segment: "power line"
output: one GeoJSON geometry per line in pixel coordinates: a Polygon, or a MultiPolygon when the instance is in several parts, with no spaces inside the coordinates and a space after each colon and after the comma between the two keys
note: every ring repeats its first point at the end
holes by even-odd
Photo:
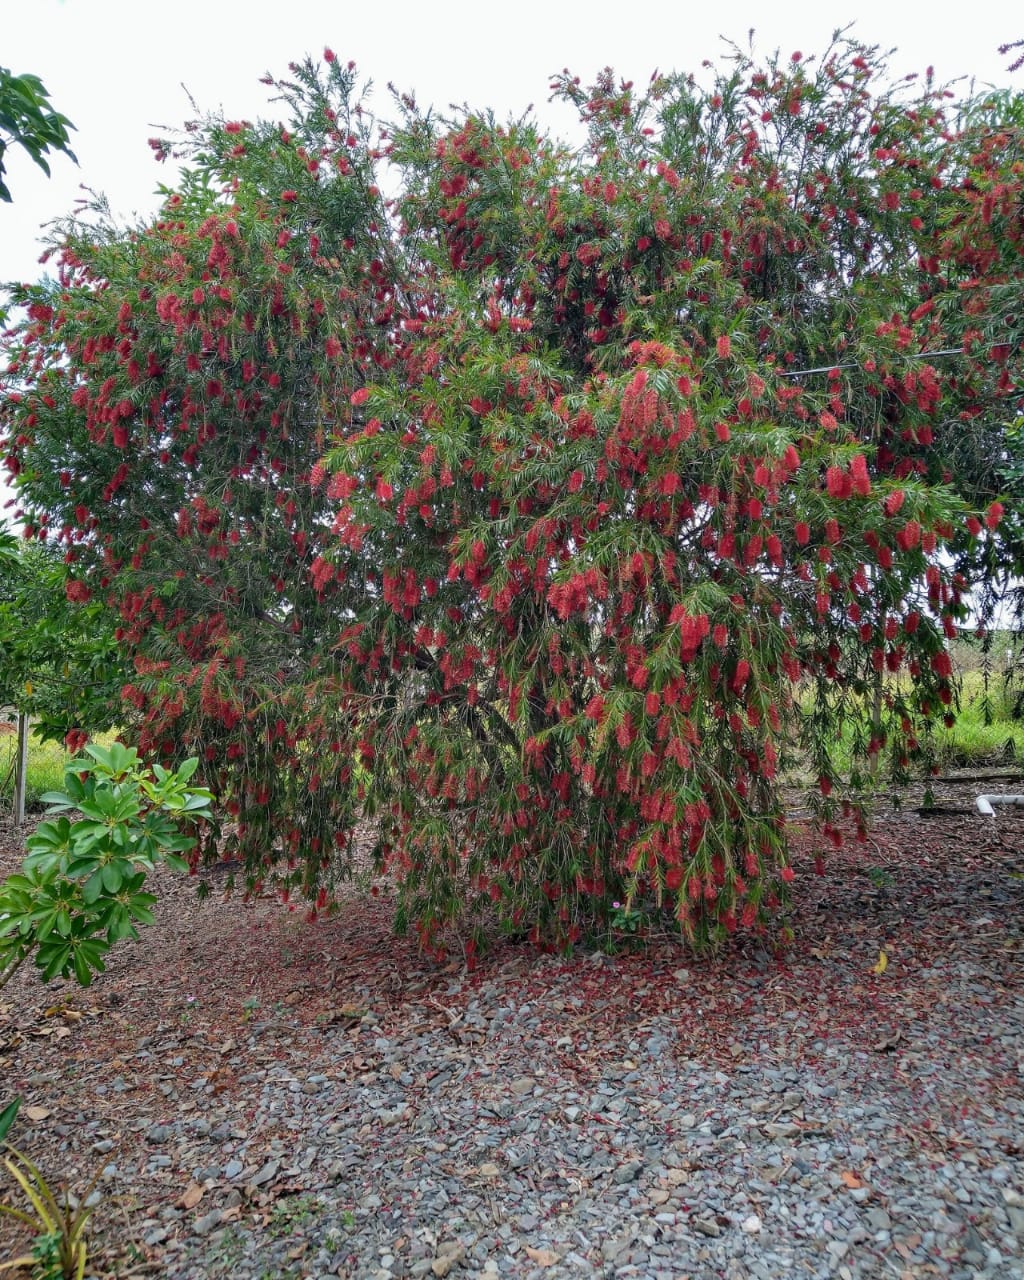
{"type": "MultiPolygon", "coordinates": [[[[808,369],[791,371],[778,371],[778,376],[789,377],[795,377],[823,373],[828,373],[834,370],[862,368],[860,362],[849,362],[817,367],[808,369]]],[[[906,358],[913,359],[938,358],[966,354],[962,348],[956,348],[916,353],[910,353],[906,358]]]]}

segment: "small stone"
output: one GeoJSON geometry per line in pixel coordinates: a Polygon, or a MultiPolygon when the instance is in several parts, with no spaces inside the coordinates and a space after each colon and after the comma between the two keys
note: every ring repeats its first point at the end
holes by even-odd
{"type": "Polygon", "coordinates": [[[167,1125],[159,1124],[151,1127],[147,1132],[145,1136],[147,1141],[153,1144],[161,1144],[166,1142],[173,1136],[174,1132],[173,1126],[167,1125]]]}
{"type": "Polygon", "coordinates": [[[479,1168],[479,1174],[484,1177],[490,1178],[499,1177],[501,1171],[498,1165],[491,1162],[483,1163],[479,1168]]]}
{"type": "Polygon", "coordinates": [[[280,1167],[280,1162],[276,1160],[268,1160],[253,1176],[250,1180],[251,1184],[257,1187],[271,1182],[276,1176],[280,1167]]]}
{"type": "Polygon", "coordinates": [[[221,1221],[222,1213],[221,1209],[213,1209],[205,1215],[194,1222],[192,1228],[194,1234],[198,1236],[205,1236],[215,1229],[221,1221]]]}
{"type": "Polygon", "coordinates": [[[235,1159],[228,1162],[224,1167],[224,1178],[231,1179],[238,1177],[243,1172],[243,1166],[241,1161],[235,1159]]]}
{"type": "Polygon", "coordinates": [[[636,1180],[643,1168],[642,1161],[631,1161],[616,1168],[612,1176],[613,1182],[619,1185],[624,1185],[636,1180]]]}
{"type": "Polygon", "coordinates": [[[660,1188],[656,1188],[650,1191],[649,1196],[650,1201],[655,1205],[660,1205],[666,1203],[670,1198],[670,1191],[660,1188]]]}
{"type": "Polygon", "coordinates": [[[760,1233],[762,1226],[761,1218],[755,1214],[751,1214],[742,1221],[741,1228],[744,1232],[750,1235],[756,1235],[760,1233]]]}
{"type": "Polygon", "coordinates": [[[696,1231],[706,1236],[714,1238],[721,1236],[721,1229],[718,1224],[713,1219],[705,1218],[696,1218],[691,1220],[691,1224],[696,1231]]]}

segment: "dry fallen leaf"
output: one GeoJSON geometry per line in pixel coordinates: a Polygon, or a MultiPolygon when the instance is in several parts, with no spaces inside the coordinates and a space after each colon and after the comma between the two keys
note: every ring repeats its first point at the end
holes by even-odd
{"type": "Polygon", "coordinates": [[[189,1183],[185,1190],[176,1202],[177,1206],[186,1209],[191,1209],[195,1207],[203,1197],[204,1191],[203,1187],[193,1181],[189,1183]]]}
{"type": "Polygon", "coordinates": [[[540,1266],[545,1267],[552,1266],[558,1262],[558,1255],[550,1250],[534,1248],[526,1245],[525,1250],[526,1254],[536,1263],[540,1266]]]}
{"type": "Polygon", "coordinates": [[[888,958],[885,950],[880,950],[877,963],[872,967],[871,972],[879,976],[885,972],[888,964],[888,958]]]}
{"type": "Polygon", "coordinates": [[[45,1119],[51,1115],[51,1111],[47,1108],[40,1106],[27,1106],[24,1112],[25,1116],[30,1120],[34,1122],[39,1122],[45,1119]]]}
{"type": "Polygon", "coordinates": [[[857,1189],[863,1187],[863,1182],[856,1173],[849,1171],[842,1171],[841,1176],[842,1180],[846,1187],[850,1189],[857,1189]]]}
{"type": "Polygon", "coordinates": [[[876,1052],[892,1052],[902,1040],[902,1033],[898,1028],[893,1034],[878,1041],[873,1047],[876,1052]]]}

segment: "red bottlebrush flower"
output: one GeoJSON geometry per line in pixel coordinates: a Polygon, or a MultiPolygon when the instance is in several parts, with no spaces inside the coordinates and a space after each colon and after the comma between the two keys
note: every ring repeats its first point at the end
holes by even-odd
{"type": "Polygon", "coordinates": [[[867,466],[867,461],[864,455],[858,454],[850,462],[850,477],[853,491],[860,496],[869,496],[871,488],[871,482],[867,466]]]}
{"type": "Polygon", "coordinates": [[[77,603],[85,603],[89,601],[91,597],[91,592],[88,586],[83,582],[79,580],[68,580],[65,585],[65,593],[66,597],[70,602],[77,603]]]}
{"type": "Polygon", "coordinates": [[[717,422],[714,429],[716,436],[720,442],[725,443],[730,439],[730,430],[727,424],[723,422],[717,422]]]}
{"type": "Polygon", "coordinates": [[[660,699],[658,693],[651,691],[645,695],[645,712],[648,716],[653,717],[658,716],[660,709],[660,699]]]}
{"type": "Polygon", "coordinates": [[[901,490],[895,490],[887,495],[883,503],[883,509],[886,515],[891,517],[896,515],[903,506],[905,499],[905,493],[901,490]]]}
{"type": "Polygon", "coordinates": [[[733,690],[737,694],[742,692],[750,678],[751,670],[749,662],[745,659],[741,659],[737,664],[732,684],[733,690]]]}
{"type": "Polygon", "coordinates": [[[324,60],[329,64],[336,62],[336,55],[333,50],[326,46],[323,53],[324,60]]]}
{"type": "Polygon", "coordinates": [[[582,470],[576,469],[570,475],[567,485],[568,492],[575,493],[581,489],[584,481],[584,475],[582,470]]]}
{"type": "Polygon", "coordinates": [[[353,406],[358,406],[367,402],[369,398],[369,390],[364,387],[355,391],[350,397],[350,401],[353,406]]]}
{"type": "Polygon", "coordinates": [[[242,121],[232,121],[225,124],[225,132],[229,134],[239,134],[243,132],[246,126],[242,121]]]}
{"type": "Polygon", "coordinates": [[[943,678],[949,678],[952,674],[952,661],[948,652],[943,651],[933,656],[931,660],[931,665],[936,674],[943,678]]]}
{"type": "Polygon", "coordinates": [[[896,535],[897,544],[905,551],[911,550],[917,546],[921,539],[921,529],[918,521],[910,520],[904,526],[896,535]]]}
{"type": "Polygon", "coordinates": [[[297,191],[289,189],[281,192],[281,197],[282,202],[293,202],[297,201],[298,197],[297,191]]]}
{"type": "Polygon", "coordinates": [[[729,336],[724,334],[718,337],[716,343],[717,355],[722,359],[728,359],[731,354],[731,340],[729,336]]]}
{"type": "Polygon", "coordinates": [[[990,504],[985,517],[985,523],[988,529],[993,530],[998,526],[1004,512],[1004,505],[997,501],[990,504]]]}
{"type": "Polygon", "coordinates": [[[794,530],[795,538],[797,545],[804,546],[809,542],[810,536],[810,529],[806,522],[801,521],[796,523],[794,530]]]}
{"type": "Polygon", "coordinates": [[[328,358],[335,359],[341,354],[342,349],[342,345],[338,338],[332,336],[327,339],[324,346],[325,353],[328,358]]]}
{"type": "Polygon", "coordinates": [[[382,478],[377,481],[375,493],[379,501],[389,501],[393,496],[393,486],[382,478]]]}
{"type": "Polygon", "coordinates": [[[603,717],[605,705],[604,699],[599,695],[595,695],[590,701],[587,706],[584,713],[589,720],[600,721],[603,717]]]}
{"type": "Polygon", "coordinates": [[[712,639],[716,647],[723,648],[728,644],[728,628],[723,624],[718,624],[714,627],[712,639]]]}
{"type": "Polygon", "coordinates": [[[983,527],[981,521],[976,516],[970,515],[966,521],[966,526],[969,532],[972,536],[977,537],[981,532],[983,527]]]}
{"type": "Polygon", "coordinates": [[[795,872],[791,866],[787,866],[781,869],[780,875],[782,880],[787,883],[792,882],[795,878],[795,872]]]}
{"type": "Polygon", "coordinates": [[[827,469],[826,478],[826,484],[828,493],[832,498],[841,499],[848,497],[853,489],[849,477],[839,466],[831,466],[827,469]]]}
{"type": "Polygon", "coordinates": [[[823,796],[827,798],[832,793],[832,783],[829,777],[825,775],[819,776],[819,788],[823,796]]]}

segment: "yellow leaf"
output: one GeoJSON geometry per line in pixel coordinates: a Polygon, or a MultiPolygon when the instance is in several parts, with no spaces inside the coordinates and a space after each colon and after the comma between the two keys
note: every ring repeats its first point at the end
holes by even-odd
{"type": "Polygon", "coordinates": [[[24,687],[27,695],[31,696],[33,691],[33,686],[31,681],[26,681],[24,687]]]}
{"type": "Polygon", "coordinates": [[[886,970],[888,963],[888,958],[885,950],[880,950],[877,963],[872,967],[871,972],[877,975],[883,974],[886,970]]]}

